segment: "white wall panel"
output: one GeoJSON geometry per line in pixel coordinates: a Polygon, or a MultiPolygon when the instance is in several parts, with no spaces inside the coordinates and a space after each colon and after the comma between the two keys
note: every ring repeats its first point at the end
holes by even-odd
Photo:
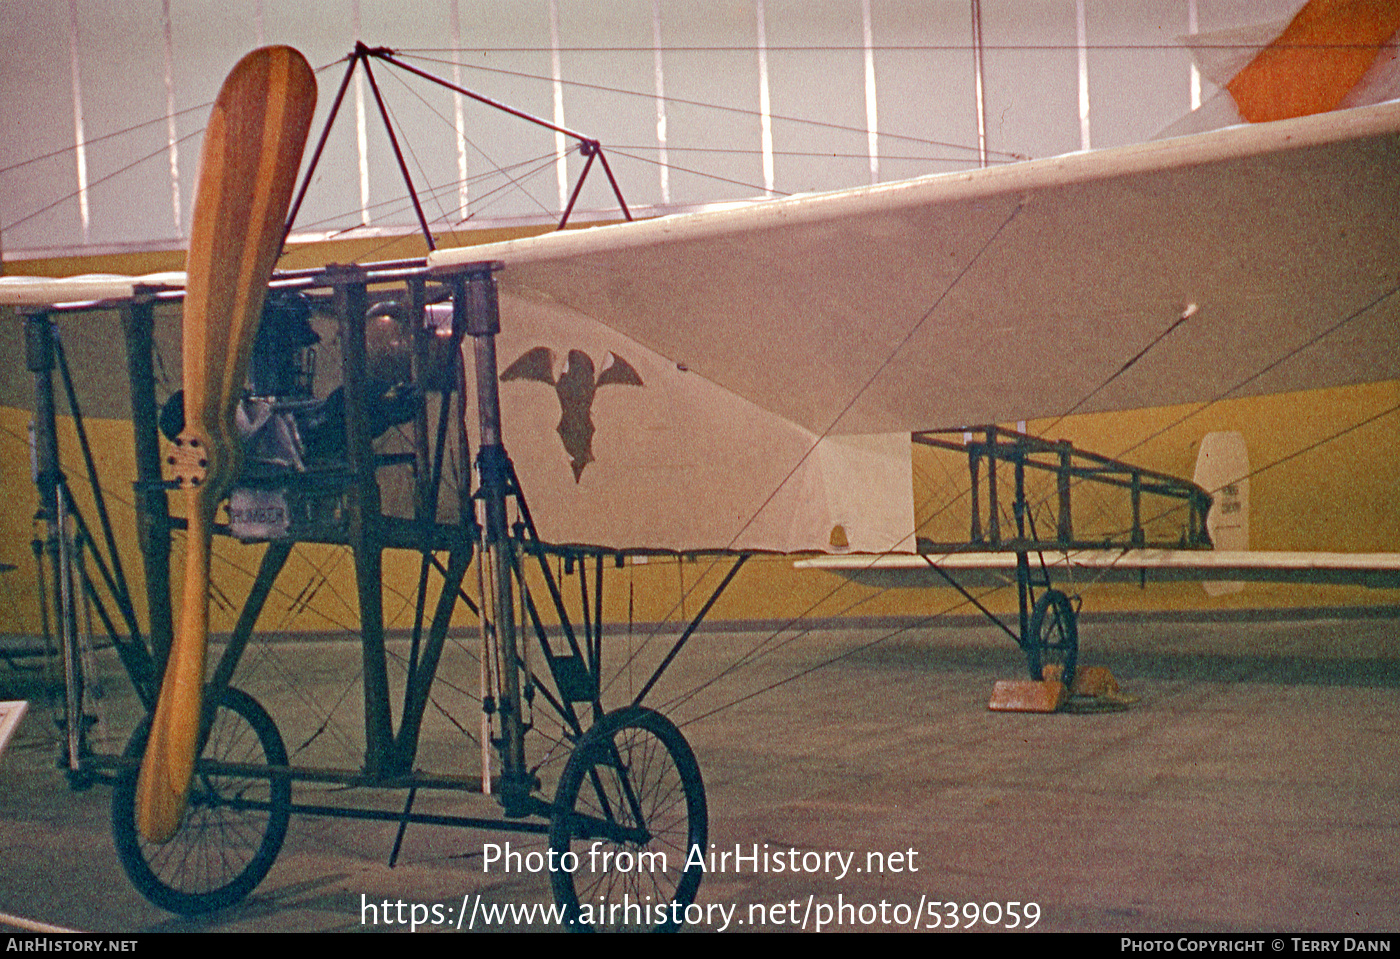
{"type": "Polygon", "coordinates": [[[91,243],[117,243],[130,239],[133,232],[159,239],[173,239],[185,231],[175,227],[171,194],[167,126],[161,121],[131,130],[133,122],[163,118],[166,112],[165,53],[159,0],[110,5],[97,0],[79,0],[78,47],[82,73],[82,98],[86,136],[91,141],[125,130],[131,131],[87,150],[90,192],[91,243]]]}
{"type": "Polygon", "coordinates": [[[785,193],[824,191],[869,183],[862,15],[861,0],[841,0],[820,4],[805,3],[800,0],[766,0],[768,55],[774,124],[776,189],[785,193]],[[838,127],[812,124],[777,118],[818,121],[838,127]]]}
{"type": "MultiPolygon", "coordinates": [[[[176,111],[185,111],[177,119],[177,133],[184,141],[179,145],[183,224],[181,236],[188,236],[202,140],[201,132],[208,119],[208,107],[216,97],[224,76],[242,56],[257,45],[254,15],[254,0],[170,0],[171,39],[173,51],[173,72],[176,111]]],[[[112,5],[143,6],[152,20],[146,29],[154,42],[160,43],[160,0],[120,0],[112,5]]],[[[164,105],[164,89],[151,97],[151,105],[164,105]]],[[[118,111],[109,120],[120,124],[127,117],[118,111]]],[[[154,163],[153,168],[159,172],[166,168],[154,163]]]]}
{"type": "Polygon", "coordinates": [[[1033,158],[1057,155],[1079,149],[1078,79],[1076,45],[1075,0],[982,0],[985,53],[987,136],[989,149],[1022,154],[1033,158]]]}
{"type": "MultiPolygon", "coordinates": [[[[614,0],[556,0],[565,125],[605,143],[629,203],[645,208],[663,201],[658,158],[654,11],[658,11],[672,203],[678,205],[756,196],[764,187],[756,0],[614,0]]],[[[319,71],[324,119],[356,38],[397,49],[416,64],[450,79],[457,60],[464,86],[548,120],[555,118],[549,0],[427,0],[411,4],[381,0],[169,0],[175,106],[180,143],[178,173],[182,218],[188,223],[202,124],[222,76],[257,41],[295,45],[319,71]],[[452,52],[454,10],[462,51],[452,52]]],[[[168,156],[162,0],[77,0],[92,244],[177,244],[168,156]]],[[[775,190],[785,192],[833,189],[870,182],[862,0],[764,0],[775,190]],[[784,119],[811,119],[840,129],[784,119]]],[[[67,0],[8,0],[0,30],[8,52],[0,72],[0,107],[14,134],[0,145],[0,221],[5,249],[76,248],[84,243],[77,202],[61,198],[76,191],[67,0]],[[17,166],[23,160],[56,150],[56,158],[17,166]]],[[[880,179],[889,180],[976,164],[977,131],[970,0],[869,0],[879,129],[887,134],[878,140],[880,179]]],[[[988,148],[1037,157],[1078,149],[1080,140],[1075,0],[982,0],[988,148]]],[[[1088,0],[1086,21],[1093,139],[1096,147],[1140,140],[1179,117],[1189,104],[1189,56],[1170,46],[1187,31],[1186,0],[1088,0]]],[[[558,210],[553,133],[469,102],[464,107],[471,221],[544,217],[558,210]]],[[[454,94],[414,79],[410,90],[383,65],[376,67],[434,230],[461,225],[454,94]]],[[[360,222],[360,151],[352,86],[297,228],[339,230],[360,222]]],[[[415,222],[369,91],[365,88],[369,210],[371,225],[401,229],[415,222]]],[[[1198,0],[1201,31],[1291,17],[1302,0],[1198,0]]],[[[603,178],[594,172],[579,206],[582,211],[614,205],[603,178]]]]}
{"type": "Polygon", "coordinates": [[[755,49],[757,31],[753,0],[722,0],[700,5],[683,0],[662,0],[662,35],[669,107],[671,162],[678,168],[671,177],[673,202],[685,204],[724,198],[746,197],[761,193],[763,185],[759,107],[758,59],[755,49]],[[684,101],[725,106],[727,111],[708,109],[684,101]],[[685,169],[705,171],[708,177],[687,173],[685,169]]]}
{"type": "MultiPolygon", "coordinates": [[[[653,6],[651,0],[614,0],[602,5],[586,0],[560,0],[560,40],[567,127],[601,141],[629,206],[660,203],[660,180],[655,165],[657,150],[653,39],[653,6]],[[626,151],[654,162],[635,160],[608,151],[612,147],[640,147],[626,151]],[[601,46],[615,48],[611,50],[587,49],[601,46]]],[[[617,205],[603,172],[595,162],[580,200],[580,208],[607,209],[617,205]]],[[[570,162],[571,182],[579,176],[584,164],[576,154],[570,162]]]]}
{"type": "Polygon", "coordinates": [[[74,134],[68,31],[69,16],[67,0],[35,0],[31,2],[7,4],[0,18],[0,40],[6,53],[0,60],[0,117],[4,118],[6,133],[0,144],[0,224],[17,224],[0,238],[5,249],[29,247],[61,247],[79,244],[83,240],[77,198],[62,199],[77,191],[77,179],[73,154],[74,134]],[[51,210],[38,212],[53,203],[51,210]]]}
{"type": "Polygon", "coordinates": [[[977,165],[977,127],[970,9],[966,0],[941,0],[917,4],[885,0],[872,0],[876,77],[881,131],[932,142],[920,143],[887,136],[880,139],[882,180],[895,180],[977,165]]]}
{"type": "Polygon", "coordinates": [[[1187,6],[1182,0],[1122,0],[1114,4],[1092,4],[1086,10],[1093,147],[1100,148],[1147,140],[1190,110],[1190,53],[1177,42],[1188,34],[1187,6]]]}
{"type": "MultiPolygon", "coordinates": [[[[464,87],[550,122],[554,116],[550,45],[548,0],[516,0],[509,4],[480,0],[459,0],[464,49],[461,57],[464,87]]],[[[472,199],[471,210],[474,219],[543,215],[558,208],[552,159],[555,148],[553,133],[487,107],[468,102],[465,106],[472,199]],[[510,178],[521,179],[521,190],[510,189],[510,178]]]]}

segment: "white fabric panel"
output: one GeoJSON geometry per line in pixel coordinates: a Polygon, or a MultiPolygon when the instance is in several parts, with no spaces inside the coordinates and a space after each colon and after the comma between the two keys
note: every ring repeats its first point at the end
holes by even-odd
{"type": "Polygon", "coordinates": [[[1171,404],[1400,378],[1400,305],[1394,295],[1327,337],[1317,338],[1393,288],[1400,255],[1400,107],[1399,103],[1352,111],[748,207],[439,252],[432,262],[502,260],[502,287],[534,294],[585,314],[818,435],[912,430],[1171,404]],[[1120,376],[1121,369],[1160,336],[1162,341],[1120,376]],[[1192,303],[1198,307],[1179,329],[1166,333],[1192,303]]]}
{"type": "MultiPolygon", "coordinates": [[[[826,513],[826,550],[840,552],[844,548],[859,552],[880,552],[912,549],[914,541],[914,509],[912,489],[912,456],[909,435],[905,433],[828,436],[819,443],[817,451],[824,488],[826,513]],[[847,543],[832,542],[832,529],[839,525],[847,543]]],[[[794,539],[818,544],[823,530],[815,528],[794,539]]],[[[815,509],[807,515],[819,515],[815,509]]]]}
{"type": "MultiPolygon", "coordinates": [[[[577,479],[559,427],[564,417],[557,389],[548,382],[506,377],[500,384],[504,440],[541,533],[547,542],[664,549],[730,548],[787,552],[830,549],[831,526],[840,523],[857,549],[885,549],[912,536],[913,516],[909,438],[856,438],[811,452],[816,439],[811,433],[757,407],[628,338],[572,311],[506,294],[502,296],[502,329],[497,339],[498,366],[504,378],[519,358],[539,346],[552,350],[551,376],[558,380],[575,349],[588,356],[596,378],[618,357],[634,368],[643,385],[607,384],[598,387],[590,408],[592,461],[585,463],[577,479]]],[[[469,430],[475,435],[476,413],[468,413],[469,430]]]]}

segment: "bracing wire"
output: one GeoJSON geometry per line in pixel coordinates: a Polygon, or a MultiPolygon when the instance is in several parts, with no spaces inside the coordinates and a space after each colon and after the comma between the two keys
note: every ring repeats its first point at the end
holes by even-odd
{"type": "MultiPolygon", "coordinates": [[[[837,425],[899,355],[911,340],[933,316],[944,301],[975,267],[1002,234],[1020,214],[1023,206],[1019,203],[1004,218],[922,314],[911,325],[899,342],[890,349],[881,363],[854,392],[848,401],[761,503],[755,508],[733,535],[723,550],[732,551],[739,539],[813,454],[823,439],[830,435],[837,425]]],[[[668,623],[688,596],[693,593],[716,567],[714,562],[696,578],[689,591],[683,591],[680,599],[663,620],[668,623]]],[[[631,655],[638,655],[644,650],[652,637],[647,637],[631,655]]],[[[770,636],[766,642],[771,642],[774,637],[770,636]]],[[[893,544],[891,551],[900,545],[893,544]]]]}
{"type": "MultiPolygon", "coordinates": [[[[1369,304],[1343,318],[1335,324],[1313,338],[1289,351],[1218,396],[1213,398],[1198,408],[1130,447],[1125,452],[1135,449],[1184,421],[1237,392],[1250,382],[1264,375],[1270,370],[1302,353],[1322,341],[1325,337],[1386,300],[1398,291],[1393,287],[1369,304]]],[[[840,661],[926,623],[963,605],[968,601],[963,600],[915,624],[897,629],[849,651],[804,669],[790,677],[779,681],[687,720],[687,723],[698,721],[759,695],[778,686],[801,678],[824,667],[840,661]]],[[[1324,445],[1394,413],[1400,409],[1400,403],[1379,412],[1355,424],[1350,425],[1300,449],[1278,458],[1266,465],[1253,470],[1250,475],[1257,475],[1324,445]]],[[[1189,311],[1172,324],[1133,358],[1128,361],[1106,381],[1091,390],[1057,419],[1053,422],[1059,422],[1079,409],[1097,392],[1105,387],[1115,379],[1128,373],[1135,362],[1145,356],[1189,317],[1189,311]]],[[[738,662],[704,684],[685,694],[675,702],[679,704],[689,701],[695,695],[724,675],[745,664],[750,663],[760,656],[795,641],[815,627],[808,627],[770,650],[760,651],[762,644],[744,655],[738,662]]],[[[1005,227],[1013,220],[1019,211],[1019,206],[993,234],[979,252],[967,265],[963,272],[953,280],[948,289],[951,290],[976,263],[988,247],[992,245],[1005,227]]],[[[801,622],[826,599],[843,589],[849,583],[843,582],[832,589],[823,600],[812,604],[786,626],[770,635],[768,642],[770,643],[790,629],[792,623],[801,622]]],[[[915,324],[903,342],[897,346],[885,364],[889,363],[913,334],[932,316],[948,291],[946,291],[929,308],[915,324]]],[[[858,400],[884,369],[883,364],[855,394],[845,408],[847,411],[858,400]]],[[[685,599],[695,591],[706,578],[709,570],[705,570],[693,580],[688,589],[684,589],[681,602],[677,604],[677,609],[684,603],[685,599]]],[[[851,604],[841,611],[845,613],[867,601],[871,597],[864,597],[851,604]]],[[[622,155],[645,162],[657,162],[645,158],[623,153],[622,155]]],[[[840,419],[839,415],[823,435],[827,435],[840,419]]],[[[645,93],[647,99],[654,99],[654,93],[645,93]]],[[[165,153],[163,148],[151,156],[156,156],[165,153]]],[[[415,155],[415,160],[421,171],[422,165],[415,155]]],[[[446,210],[442,211],[443,218],[448,218],[446,210]]],[[[781,118],[801,122],[808,122],[790,118],[781,118]]],[[[817,124],[823,126],[838,126],[831,124],[817,124]]],[[[446,187],[438,187],[434,190],[446,189],[446,187]]],[[[631,656],[626,662],[630,666],[631,656]]],[[[674,609],[666,619],[675,613],[674,609]]],[[[627,93],[632,91],[612,91],[627,93]]],[[[704,103],[694,105],[709,106],[704,103]]],[[[938,144],[945,146],[956,146],[945,144],[938,144]]],[[[685,103],[692,101],[675,101],[685,103]]],[[[553,156],[547,159],[552,162],[553,156]]],[[[920,141],[932,143],[936,141],[920,141]]]]}

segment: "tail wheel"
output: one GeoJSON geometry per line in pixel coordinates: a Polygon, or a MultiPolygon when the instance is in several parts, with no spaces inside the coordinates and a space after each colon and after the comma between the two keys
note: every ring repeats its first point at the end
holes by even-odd
{"type": "Polygon", "coordinates": [[[1058,590],[1047,588],[1035,602],[1030,620],[1029,634],[1024,643],[1031,680],[1042,680],[1045,666],[1057,665],[1061,668],[1060,680],[1068,689],[1073,686],[1078,654],[1077,616],[1070,598],[1058,590]]]}
{"type": "MultiPolygon", "coordinates": [[[[221,768],[228,764],[285,767],[288,763],[285,745],[271,717],[249,694],[229,687],[219,701],[207,741],[196,767],[185,816],[174,836],[164,844],[146,842],[137,829],[135,807],[137,767],[125,770],[116,785],[112,803],[114,841],[122,866],[140,893],[153,903],[174,913],[193,914],[224,908],[243,899],[266,876],[282,846],[288,827],[291,786],[288,777],[249,774],[221,768]]],[[[141,759],[150,729],[149,716],[135,731],[123,755],[129,759],[141,759]]]]}
{"type": "Polygon", "coordinates": [[[556,794],[550,832],[550,848],[560,862],[573,867],[550,873],[556,900],[564,907],[567,926],[574,931],[676,931],[684,922],[685,908],[693,902],[704,872],[699,864],[686,867],[693,851],[706,852],[708,818],[703,780],[694,753],[676,726],[658,712],[633,706],[608,714],[579,740],[565,768],[556,794]]]}

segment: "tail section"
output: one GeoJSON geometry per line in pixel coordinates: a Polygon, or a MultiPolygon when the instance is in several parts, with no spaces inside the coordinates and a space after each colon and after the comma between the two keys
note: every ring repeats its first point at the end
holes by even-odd
{"type": "Polygon", "coordinates": [[[1395,55],[1400,43],[1400,3],[1395,0],[1308,0],[1289,23],[1263,22],[1191,35],[1187,40],[1199,76],[1222,88],[1197,108],[1159,133],[1158,138],[1184,135],[1245,122],[1259,122],[1380,103],[1400,96],[1400,63],[1395,55]]]}
{"type": "MultiPolygon", "coordinates": [[[[1216,550],[1245,551],[1249,550],[1249,461],[1243,434],[1231,431],[1207,433],[1201,440],[1193,480],[1212,495],[1213,503],[1207,517],[1207,529],[1216,550]]],[[[1210,596],[1219,596],[1241,591],[1245,585],[1241,582],[1221,582],[1205,581],[1202,586],[1210,596]]]]}

